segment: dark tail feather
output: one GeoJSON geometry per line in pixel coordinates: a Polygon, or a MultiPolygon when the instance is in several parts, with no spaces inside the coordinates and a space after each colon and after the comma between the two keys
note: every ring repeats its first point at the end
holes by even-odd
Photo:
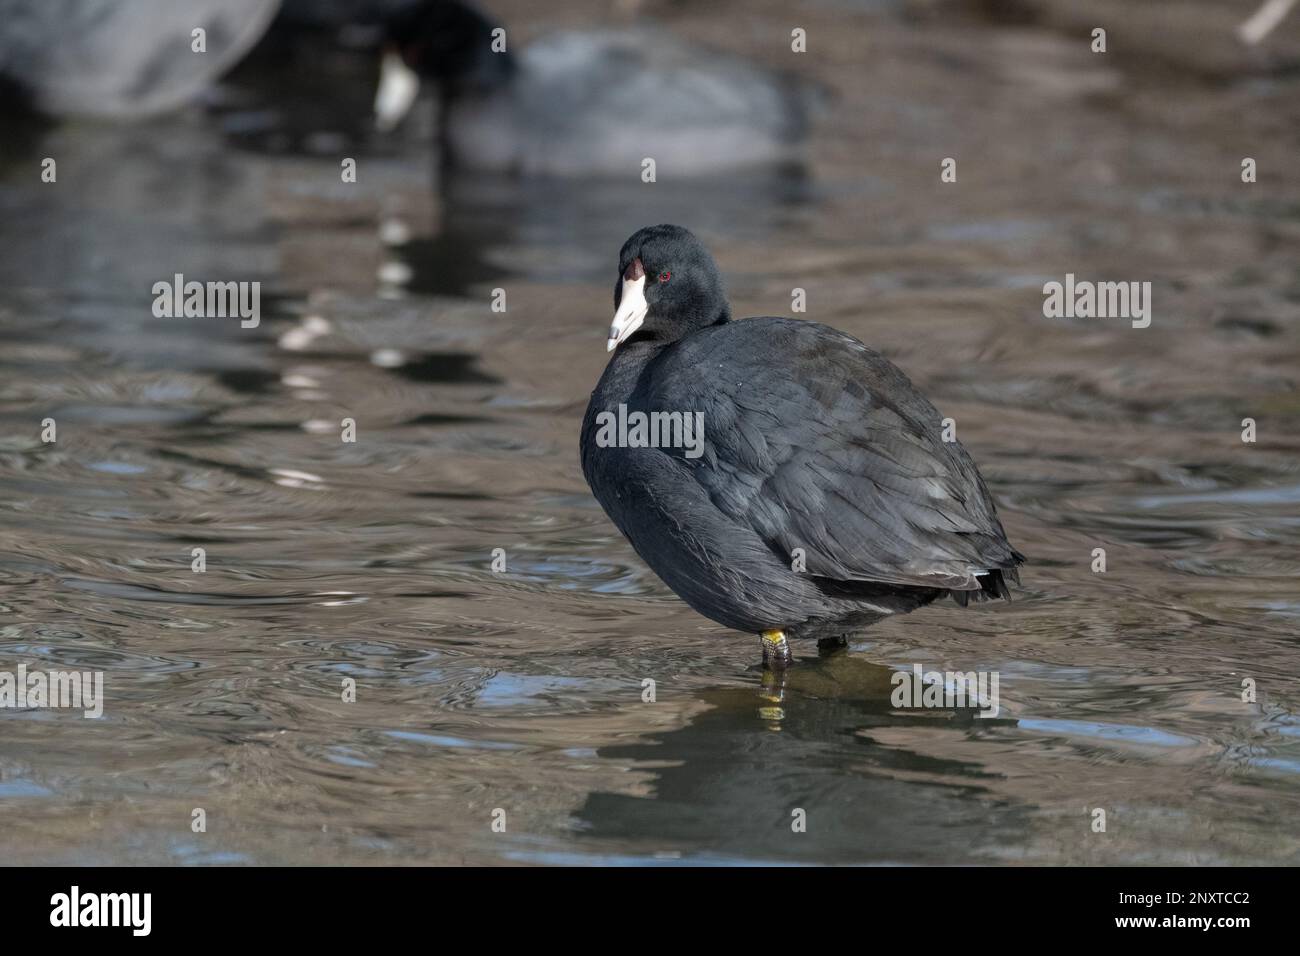
{"type": "MultiPolygon", "coordinates": [[[[963,607],[967,607],[969,603],[1000,598],[1007,601],[1012,599],[1007,579],[1019,586],[1020,580],[1017,566],[993,569],[978,577],[979,590],[955,590],[948,592],[956,603],[963,607]]],[[[1017,564],[1024,562],[1024,557],[1018,552],[1013,552],[1017,564]]]]}

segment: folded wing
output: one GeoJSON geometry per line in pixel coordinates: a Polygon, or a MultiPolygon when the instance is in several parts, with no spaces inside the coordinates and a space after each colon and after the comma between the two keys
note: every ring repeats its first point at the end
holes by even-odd
{"type": "MultiPolygon", "coordinates": [[[[665,396],[695,396],[693,410],[704,413],[704,454],[693,460],[674,450],[724,515],[756,532],[784,561],[792,562],[801,548],[807,574],[842,582],[869,582],[970,591],[1006,590],[998,570],[1012,571],[1024,559],[1008,544],[993,503],[973,461],[959,443],[943,441],[942,416],[891,363],[847,335],[814,323],[761,317],[717,327],[674,354],[657,373],[655,391],[665,396]],[[771,348],[766,356],[728,347],[730,337],[750,323],[762,323],[771,348]],[[709,379],[710,388],[691,387],[709,379]]],[[[671,410],[651,393],[645,407],[671,410]]]]}

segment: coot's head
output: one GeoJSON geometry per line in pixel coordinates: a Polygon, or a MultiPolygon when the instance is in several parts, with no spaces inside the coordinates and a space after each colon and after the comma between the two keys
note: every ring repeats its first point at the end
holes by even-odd
{"type": "Polygon", "coordinates": [[[375,103],[376,126],[382,130],[394,128],[409,110],[417,96],[422,78],[436,83],[444,97],[494,89],[507,82],[516,68],[502,28],[472,5],[454,0],[406,0],[383,23],[385,42],[375,103]]]}
{"type": "Polygon", "coordinates": [[[728,321],[730,314],[720,275],[713,258],[701,242],[688,230],[674,224],[641,228],[622,247],[614,296],[616,309],[608,341],[608,351],[630,340],[669,344],[700,328],[728,321]]]}

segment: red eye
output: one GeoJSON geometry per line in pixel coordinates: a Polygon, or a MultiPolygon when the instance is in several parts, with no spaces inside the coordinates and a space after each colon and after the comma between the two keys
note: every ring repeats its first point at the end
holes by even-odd
{"type": "Polygon", "coordinates": [[[659,283],[664,283],[670,280],[671,276],[671,272],[666,271],[659,274],[658,279],[659,283]]]}

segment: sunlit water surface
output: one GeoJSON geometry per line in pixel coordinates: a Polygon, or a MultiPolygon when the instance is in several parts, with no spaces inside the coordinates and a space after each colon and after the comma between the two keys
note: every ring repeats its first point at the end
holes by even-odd
{"type": "Polygon", "coordinates": [[[307,89],[249,69],[216,108],[126,129],[74,124],[6,135],[0,191],[0,666],[104,671],[107,699],[101,720],[49,709],[0,712],[0,859],[7,863],[727,863],[1297,863],[1300,769],[1300,390],[1300,195],[1295,178],[1297,77],[1205,84],[1102,67],[1057,36],[977,25],[908,27],[826,6],[820,53],[805,66],[835,93],[805,171],[704,182],[538,184],[438,178],[426,135],[378,143],[361,134],[369,80],[360,68],[322,58],[307,89]],[[783,687],[764,686],[754,637],[723,630],[686,609],[639,561],[590,497],[576,461],[580,414],[602,366],[618,244],[638,226],[663,220],[695,227],[718,256],[738,315],[789,312],[792,288],[806,289],[809,318],[845,329],[892,357],[953,419],[996,495],[1011,541],[1031,558],[1013,604],[962,610],[947,603],[869,629],[836,655],[806,645],[783,687]],[[1065,275],[1153,282],[1154,323],[1043,318],[1041,285],[1065,275]],[[910,666],[1000,674],[1000,715],[894,709],[890,674],[910,666]],[[151,285],[173,277],[262,281],[262,321],[153,318],[151,285]],[[1242,154],[1267,171],[1250,187],[1238,180],[1242,154]],[[958,158],[958,184],[939,183],[942,157],[958,158]],[[340,182],[340,157],[359,159],[358,183],[340,182]],[[58,184],[38,180],[43,156],[58,158],[58,184]],[[1257,420],[1258,442],[1242,443],[1242,418],[1257,420]],[[45,417],[57,420],[57,443],[40,441],[45,417]],[[342,419],[356,420],[357,442],[340,441],[342,419]],[[206,549],[206,573],[190,570],[194,547],[206,549]],[[506,312],[491,311],[492,289],[506,289],[506,312]]]}

